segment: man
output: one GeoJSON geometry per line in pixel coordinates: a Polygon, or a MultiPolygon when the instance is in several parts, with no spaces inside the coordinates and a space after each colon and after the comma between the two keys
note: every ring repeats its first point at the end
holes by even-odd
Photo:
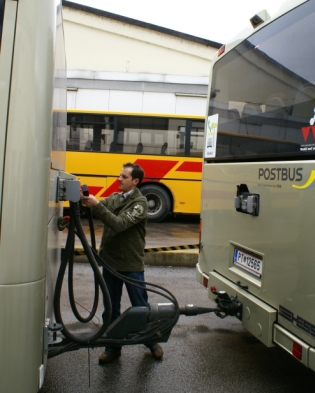
{"type": "MultiPolygon", "coordinates": [[[[120,193],[115,192],[104,200],[99,201],[92,195],[82,198],[82,205],[92,208],[92,213],[104,223],[104,228],[99,253],[102,258],[114,269],[128,278],[133,278],[139,280],[144,281],[144,266],[145,228],[147,217],[148,208],[146,199],[141,193],[138,188],[144,177],[144,171],[139,165],[131,163],[124,164],[118,179],[120,193]]],[[[120,305],[123,285],[123,281],[115,277],[103,269],[103,275],[111,298],[112,306],[112,314],[111,323],[120,316],[120,305]]],[[[147,290],[125,283],[132,306],[147,306],[148,302],[147,290]]],[[[121,346],[105,347],[105,352],[100,355],[99,362],[104,364],[109,362],[121,355],[121,346]]],[[[162,347],[158,344],[151,344],[146,346],[150,349],[153,358],[160,360],[163,355],[162,347]]]]}

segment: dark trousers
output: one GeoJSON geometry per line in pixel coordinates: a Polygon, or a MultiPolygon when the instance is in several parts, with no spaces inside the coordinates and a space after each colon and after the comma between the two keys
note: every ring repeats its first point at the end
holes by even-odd
{"type": "MultiPolygon", "coordinates": [[[[145,288],[144,277],[144,272],[118,272],[128,278],[144,281],[136,284],[143,286],[144,289],[136,287],[117,278],[103,269],[103,276],[107,286],[111,300],[112,306],[112,312],[111,323],[115,321],[121,314],[121,298],[123,290],[123,284],[125,284],[128,294],[132,306],[148,306],[148,297],[147,292],[145,288]]],[[[117,351],[121,349],[121,346],[114,345],[116,346],[104,348],[108,351],[117,351]]],[[[155,344],[150,344],[146,347],[151,347],[155,344]]]]}

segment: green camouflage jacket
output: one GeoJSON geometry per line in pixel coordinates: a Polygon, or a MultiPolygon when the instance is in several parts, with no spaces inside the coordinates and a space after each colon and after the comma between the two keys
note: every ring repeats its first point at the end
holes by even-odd
{"type": "Polygon", "coordinates": [[[107,263],[117,271],[123,272],[144,271],[144,259],[145,237],[146,232],[145,228],[147,219],[148,208],[146,199],[136,187],[132,194],[127,196],[124,201],[120,201],[121,197],[121,193],[114,193],[104,200],[100,201],[96,207],[92,209],[92,213],[104,223],[104,228],[100,247],[99,254],[107,263]]]}

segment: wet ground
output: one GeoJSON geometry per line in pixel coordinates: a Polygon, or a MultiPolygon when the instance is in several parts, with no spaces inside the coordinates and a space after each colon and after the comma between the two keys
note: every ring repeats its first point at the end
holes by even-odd
{"type": "MultiPolygon", "coordinates": [[[[199,235],[199,215],[179,215],[175,216],[170,215],[161,223],[147,223],[146,248],[189,245],[198,243],[199,235]]],[[[100,220],[94,219],[94,228],[97,248],[99,246],[103,229],[103,225],[100,220]]],[[[84,230],[87,236],[89,236],[89,230],[88,221],[85,217],[81,219],[84,230]]],[[[65,244],[67,234],[66,229],[63,234],[63,240],[65,244]]]]}
{"type": "Polygon", "coordinates": [[[199,222],[200,220],[199,215],[179,215],[174,217],[170,216],[164,221],[161,223],[148,223],[147,226],[146,247],[149,248],[153,247],[174,246],[197,244],[199,237],[199,222]]]}
{"type": "MultiPolygon", "coordinates": [[[[161,361],[154,360],[144,345],[127,346],[123,348],[121,357],[109,364],[102,366],[98,365],[98,357],[103,348],[85,349],[66,353],[48,360],[45,381],[40,393],[83,393],[88,392],[99,393],[103,392],[114,393],[252,393],[282,393],[311,392],[315,384],[315,373],[305,367],[279,347],[267,348],[243,328],[240,321],[231,317],[222,320],[213,314],[205,314],[193,317],[181,316],[167,343],[163,343],[164,356],[161,361]]],[[[180,305],[191,303],[203,307],[215,306],[207,297],[207,291],[195,280],[195,268],[146,266],[146,280],[165,287],[175,295],[180,305]]],[[[89,306],[94,286],[90,269],[87,264],[75,264],[75,295],[80,312],[85,311],[78,305],[89,306]]],[[[62,309],[65,315],[65,320],[75,329],[76,325],[70,315],[67,295],[62,301],[62,309]]],[[[155,294],[149,293],[150,303],[165,301],[155,294]]],[[[129,301],[125,293],[123,299],[123,309],[129,306],[129,301]]]]}

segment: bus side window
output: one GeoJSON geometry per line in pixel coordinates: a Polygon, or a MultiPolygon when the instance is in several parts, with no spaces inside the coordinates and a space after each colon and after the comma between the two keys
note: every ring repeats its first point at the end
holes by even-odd
{"type": "Polygon", "coordinates": [[[101,151],[106,152],[110,152],[113,140],[113,130],[109,129],[104,129],[103,128],[101,137],[102,141],[101,146],[101,151]]]}
{"type": "Polygon", "coordinates": [[[111,142],[110,147],[110,152],[123,152],[123,144],[117,143],[116,142],[116,147],[115,149],[114,142],[115,141],[111,142]]]}
{"type": "Polygon", "coordinates": [[[92,149],[92,142],[91,140],[87,140],[85,144],[85,146],[84,150],[87,151],[91,151],[92,149]]]}
{"type": "Polygon", "coordinates": [[[162,145],[161,150],[161,155],[165,155],[166,153],[166,151],[168,147],[168,143],[166,142],[162,145]]]}
{"type": "Polygon", "coordinates": [[[140,143],[138,143],[136,150],[136,154],[138,154],[142,153],[143,149],[143,145],[140,141],[140,143]]]}

